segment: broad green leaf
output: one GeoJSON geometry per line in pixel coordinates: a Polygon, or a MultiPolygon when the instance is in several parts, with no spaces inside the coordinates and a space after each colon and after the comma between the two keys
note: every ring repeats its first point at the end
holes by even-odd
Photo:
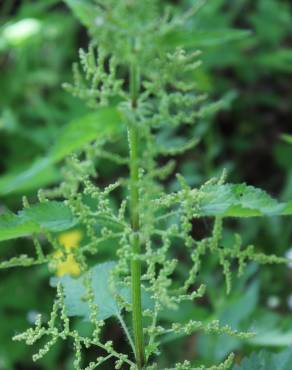
{"type": "Polygon", "coordinates": [[[28,192],[37,188],[41,187],[46,186],[55,182],[59,179],[59,173],[55,166],[51,162],[48,158],[46,158],[37,160],[29,167],[21,171],[16,172],[8,173],[0,177],[0,195],[4,195],[22,192],[20,193],[28,192]]]}
{"type": "Polygon", "coordinates": [[[253,345],[256,346],[262,346],[269,347],[267,346],[276,347],[281,347],[285,346],[292,345],[292,331],[285,332],[276,328],[271,330],[267,329],[265,331],[264,327],[260,332],[257,333],[254,337],[249,339],[248,342],[253,345]]]}
{"type": "Polygon", "coordinates": [[[198,205],[198,214],[204,216],[240,217],[268,216],[287,215],[292,215],[292,202],[284,203],[279,203],[264,191],[255,187],[244,184],[226,184],[222,185],[207,185],[204,189],[198,205]]]}
{"type": "Polygon", "coordinates": [[[253,337],[248,339],[248,343],[253,346],[278,347],[284,347],[292,344],[292,338],[291,321],[289,315],[286,318],[282,315],[273,311],[259,310],[254,318],[252,326],[252,331],[257,334],[253,337]]]}
{"type": "Polygon", "coordinates": [[[254,280],[249,286],[245,287],[245,290],[238,296],[233,297],[229,302],[228,299],[224,305],[223,304],[223,309],[219,316],[220,323],[225,325],[226,324],[237,329],[241,321],[242,322],[245,319],[253,312],[257,305],[258,301],[259,288],[259,284],[257,280],[254,280]]]}
{"type": "MultiPolygon", "coordinates": [[[[89,319],[90,313],[88,302],[86,302],[86,289],[84,285],[84,278],[90,279],[94,297],[94,302],[98,308],[97,320],[104,320],[112,316],[118,316],[121,310],[116,300],[115,295],[112,291],[110,283],[111,272],[115,266],[115,262],[111,261],[96,265],[92,268],[84,275],[78,278],[73,278],[68,275],[66,275],[60,278],[55,278],[51,280],[51,283],[54,287],[60,281],[64,289],[65,303],[68,316],[75,316],[82,317],[87,320],[89,319]]],[[[121,284],[116,284],[116,294],[120,295],[126,302],[130,303],[131,299],[129,289],[121,284]]],[[[152,304],[150,298],[145,294],[143,294],[143,305],[147,307],[152,304]]]]}
{"type": "Polygon", "coordinates": [[[202,31],[182,30],[172,31],[165,35],[161,42],[169,48],[173,48],[181,46],[187,48],[204,48],[218,46],[231,42],[242,40],[251,35],[251,32],[247,30],[241,30],[229,29],[231,30],[206,31],[202,31]]]}
{"type": "Polygon", "coordinates": [[[12,213],[7,213],[0,216],[0,241],[7,240],[30,235],[38,231],[38,225],[31,221],[26,221],[22,218],[12,213]]]}
{"type": "Polygon", "coordinates": [[[117,110],[113,108],[102,108],[94,112],[73,121],[66,126],[49,154],[52,162],[57,162],[73,152],[82,149],[85,145],[94,140],[100,139],[103,140],[108,138],[122,131],[121,116],[117,110]]]}
{"type": "MultiPolygon", "coordinates": [[[[98,307],[98,320],[103,320],[109,317],[119,315],[120,309],[111,290],[109,281],[111,273],[115,265],[115,262],[107,262],[94,266],[87,274],[89,274],[94,296],[94,301],[98,307]]],[[[86,289],[84,285],[84,275],[76,279],[69,276],[70,275],[65,275],[64,277],[52,280],[53,285],[60,281],[64,290],[66,308],[68,316],[77,316],[82,317],[88,320],[90,315],[90,311],[88,303],[85,299],[86,293],[86,289]]],[[[117,293],[122,295],[124,298],[128,298],[127,296],[128,292],[123,289],[118,289],[117,293]]]]}
{"type": "Polygon", "coordinates": [[[292,144],[292,135],[287,134],[283,134],[281,137],[283,140],[290,144],[292,144]]]}
{"type": "Polygon", "coordinates": [[[21,211],[16,214],[10,213],[6,213],[0,216],[0,241],[2,241],[30,235],[44,231],[58,232],[69,229],[74,226],[76,222],[69,208],[64,203],[55,201],[50,201],[52,202],[40,203],[32,206],[21,211]]]}
{"type": "Polygon", "coordinates": [[[42,229],[55,232],[66,230],[74,226],[76,222],[71,211],[69,207],[62,202],[54,201],[49,201],[51,202],[40,203],[33,206],[25,209],[19,212],[19,217],[26,221],[31,221],[35,223],[42,229]]]}
{"type": "Polygon", "coordinates": [[[274,353],[263,351],[257,353],[253,353],[250,357],[243,359],[240,365],[235,365],[232,370],[291,370],[292,358],[292,349],[291,347],[279,353],[274,353]]]}
{"type": "Polygon", "coordinates": [[[64,128],[52,149],[44,158],[36,161],[29,167],[19,172],[5,175],[0,178],[0,195],[5,195],[30,191],[46,185],[51,184],[57,181],[59,177],[55,164],[74,152],[82,149],[88,143],[95,140],[105,140],[116,134],[121,133],[123,129],[122,118],[119,112],[114,108],[101,108],[95,112],[86,115],[69,123],[64,128]]]}

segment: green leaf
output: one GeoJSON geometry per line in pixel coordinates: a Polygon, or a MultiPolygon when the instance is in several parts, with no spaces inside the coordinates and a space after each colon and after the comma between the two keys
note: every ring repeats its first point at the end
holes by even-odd
{"type": "Polygon", "coordinates": [[[166,34],[161,41],[163,45],[167,45],[168,48],[173,48],[181,46],[187,48],[204,48],[218,46],[231,42],[242,40],[251,35],[251,32],[247,30],[241,30],[229,29],[231,30],[205,31],[200,31],[200,32],[189,30],[182,30],[172,31],[166,34]]]}
{"type": "Polygon", "coordinates": [[[57,232],[69,229],[75,225],[76,221],[73,216],[71,211],[63,202],[52,201],[51,202],[41,203],[34,205],[15,214],[9,212],[0,216],[0,241],[18,238],[18,237],[27,236],[45,231],[57,232]]]}
{"type": "Polygon", "coordinates": [[[95,22],[95,19],[97,15],[97,8],[92,5],[92,4],[85,0],[64,0],[65,2],[70,8],[74,14],[80,21],[83,25],[89,28],[93,27],[95,22]]]}
{"type": "Polygon", "coordinates": [[[220,323],[225,325],[226,324],[234,328],[238,328],[239,324],[253,312],[257,305],[258,301],[259,288],[259,284],[257,280],[254,280],[250,285],[245,287],[243,292],[242,290],[238,295],[233,297],[229,300],[223,305],[223,309],[219,316],[220,323]]]}
{"type": "Polygon", "coordinates": [[[292,59],[292,50],[290,49],[281,49],[279,50],[271,52],[261,55],[257,58],[257,60],[261,67],[267,68],[270,72],[272,70],[289,73],[292,71],[292,65],[291,67],[292,59]]]}
{"type": "Polygon", "coordinates": [[[250,357],[246,358],[242,361],[240,365],[235,365],[232,370],[290,370],[292,362],[292,351],[291,347],[279,353],[274,353],[263,351],[257,353],[253,353],[250,357]]]}
{"type": "Polygon", "coordinates": [[[236,98],[237,94],[235,90],[234,90],[225,94],[220,100],[210,103],[210,102],[201,108],[200,113],[203,117],[212,117],[217,113],[222,110],[229,110],[233,102],[236,98]]]}
{"type": "Polygon", "coordinates": [[[123,128],[121,114],[114,108],[101,108],[95,112],[86,115],[69,123],[64,128],[52,149],[43,159],[37,160],[30,166],[23,170],[16,173],[8,174],[0,177],[0,195],[4,195],[27,192],[55,182],[60,178],[57,170],[55,164],[74,152],[82,149],[88,143],[95,140],[105,140],[113,136],[122,132],[123,128]]]}
{"type": "Polygon", "coordinates": [[[31,221],[35,223],[42,229],[55,232],[66,230],[74,226],[76,222],[71,211],[69,207],[62,202],[54,201],[49,201],[51,202],[40,203],[33,206],[25,209],[19,212],[19,217],[26,221],[31,221]]]}
{"type": "Polygon", "coordinates": [[[38,226],[34,223],[30,221],[26,221],[22,218],[12,213],[7,213],[0,216],[0,241],[2,241],[16,238],[33,234],[33,233],[38,231],[38,226]]]}
{"type": "MultiPolygon", "coordinates": [[[[109,282],[111,272],[115,266],[115,262],[107,262],[94,266],[87,274],[89,274],[94,296],[94,301],[98,307],[98,320],[104,320],[109,317],[119,315],[120,310],[113,293],[112,294],[109,282]]],[[[75,279],[67,275],[63,277],[58,279],[52,279],[51,283],[55,286],[59,280],[64,288],[65,302],[68,316],[77,316],[82,317],[88,320],[90,316],[90,311],[89,306],[85,299],[86,293],[86,289],[83,282],[85,276],[75,279]]],[[[116,291],[127,299],[127,295],[124,289],[119,289],[116,291]]]]}
{"type": "Polygon", "coordinates": [[[51,162],[48,158],[36,160],[32,165],[25,169],[17,172],[8,173],[0,177],[0,195],[4,195],[18,193],[23,193],[28,192],[41,187],[46,186],[55,182],[59,179],[59,173],[55,166],[51,162]]]}
{"type": "Polygon", "coordinates": [[[289,201],[286,206],[282,212],[282,215],[292,215],[292,201],[289,201]]]}
{"type": "Polygon", "coordinates": [[[208,185],[203,188],[203,195],[202,195],[198,205],[198,214],[204,216],[240,217],[268,216],[287,215],[292,215],[292,202],[284,203],[279,203],[264,191],[255,187],[244,184],[227,184],[223,185],[208,185]]]}
{"type": "Polygon", "coordinates": [[[57,162],[73,152],[82,149],[85,145],[94,140],[104,140],[122,131],[122,121],[120,113],[115,108],[102,108],[97,111],[89,114],[79,119],[74,120],[66,126],[49,154],[52,162],[57,162]]]}
{"type": "Polygon", "coordinates": [[[282,140],[283,140],[290,144],[292,144],[292,135],[286,134],[284,134],[281,136],[282,140]]]}
{"type": "MultiPolygon", "coordinates": [[[[78,278],[73,278],[68,275],[58,278],[51,279],[51,285],[55,287],[60,280],[64,290],[66,310],[68,316],[77,316],[89,320],[90,315],[90,311],[88,303],[85,298],[86,294],[86,289],[84,285],[84,278],[88,278],[90,275],[91,286],[93,290],[94,302],[98,307],[98,320],[104,320],[112,316],[119,316],[121,309],[111,289],[109,281],[111,276],[111,272],[117,263],[112,261],[96,265],[92,268],[84,275],[78,278]]],[[[117,293],[129,304],[131,301],[130,289],[121,284],[116,284],[115,288],[117,293]]],[[[149,307],[152,303],[148,295],[144,292],[142,299],[143,307],[149,307]]]]}
{"type": "Polygon", "coordinates": [[[276,328],[271,330],[267,329],[263,329],[259,332],[252,338],[251,337],[248,341],[249,343],[255,346],[262,346],[269,347],[267,346],[276,347],[281,347],[285,346],[292,345],[292,331],[285,332],[276,328]]]}
{"type": "Polygon", "coordinates": [[[254,316],[254,321],[252,325],[252,331],[257,334],[246,341],[253,346],[269,347],[268,346],[275,348],[276,347],[284,347],[292,344],[292,339],[291,320],[288,314],[287,319],[282,315],[273,311],[261,310],[257,310],[256,316],[254,316]]]}

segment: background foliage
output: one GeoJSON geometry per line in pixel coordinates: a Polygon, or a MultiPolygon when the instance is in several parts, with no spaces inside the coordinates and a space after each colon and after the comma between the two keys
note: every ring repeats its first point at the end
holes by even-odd
{"type": "MultiPolygon", "coordinates": [[[[203,65],[195,71],[193,76],[200,91],[207,94],[215,102],[214,111],[190,132],[171,130],[160,136],[161,145],[182,145],[191,134],[199,139],[196,148],[177,158],[177,170],[187,178],[189,184],[196,186],[227,168],[230,181],[248,183],[262,188],[283,201],[292,199],[292,146],[288,139],[284,140],[282,134],[291,132],[291,73],[292,6],[289,1],[265,0],[243,0],[233,1],[219,0],[208,2],[195,18],[190,26],[191,42],[201,49],[203,65]]],[[[0,183],[1,209],[15,211],[21,208],[21,195],[26,194],[33,202],[37,188],[56,184],[62,175],[60,164],[68,153],[58,152],[58,144],[66,135],[63,127],[71,121],[78,134],[78,122],[89,127],[92,117],[88,117],[86,107],[61,88],[63,81],[71,81],[71,63],[77,59],[78,47],[87,47],[88,35],[69,9],[62,2],[54,0],[38,1],[6,1],[1,2],[0,55],[1,76],[0,117],[0,183]]],[[[183,321],[188,318],[204,319],[212,315],[239,330],[247,330],[252,326],[259,333],[256,337],[244,342],[234,339],[198,334],[175,346],[177,339],[171,337],[165,342],[164,361],[178,357],[173,348],[186,359],[197,359],[207,365],[223,360],[229,351],[236,350],[238,361],[245,355],[263,348],[279,351],[292,343],[291,317],[292,301],[291,288],[292,270],[287,266],[262,267],[259,271],[257,264],[250,264],[245,274],[237,281],[231,294],[227,296],[222,287],[220,274],[214,273],[214,262],[211,258],[205,263],[203,273],[208,286],[208,297],[194,307],[187,304],[175,319],[183,321]]],[[[1,321],[0,342],[0,369],[72,369],[71,351],[64,345],[57,347],[37,365],[32,364],[30,350],[21,343],[12,342],[11,337],[17,332],[25,330],[30,322],[34,322],[37,313],[49,313],[54,292],[48,281],[55,273],[46,267],[35,267],[31,269],[0,270],[0,317],[1,321]]],[[[240,231],[246,244],[254,243],[260,251],[284,256],[291,241],[291,227],[288,219],[275,218],[259,220],[228,221],[225,240],[231,239],[234,231],[240,231]]],[[[7,241],[1,244],[1,261],[13,256],[16,249],[20,253],[29,252],[30,244],[25,238],[18,241],[7,241]]],[[[105,159],[97,163],[99,182],[109,183],[120,169],[105,159]]],[[[198,238],[202,238],[211,230],[210,222],[207,216],[192,232],[198,238]]],[[[103,336],[119,341],[121,330],[110,322],[103,336]]],[[[190,1],[167,1],[171,6],[180,7],[194,2],[190,1]]],[[[104,246],[104,259],[113,256],[113,251],[110,244],[104,246]]],[[[81,320],[74,324],[85,332],[89,329],[81,320]]],[[[173,320],[173,313],[165,312],[165,320],[173,320]]],[[[90,130],[88,136],[74,145],[78,146],[90,139],[90,130]]],[[[174,190],[177,186],[176,179],[171,179],[169,184],[174,190]]]]}

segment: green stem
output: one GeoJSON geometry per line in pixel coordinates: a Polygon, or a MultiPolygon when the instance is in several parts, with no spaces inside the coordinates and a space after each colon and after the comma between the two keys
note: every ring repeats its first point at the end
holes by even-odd
{"type": "MultiPolygon", "coordinates": [[[[143,334],[142,317],[141,288],[141,261],[134,256],[141,254],[141,248],[139,236],[140,221],[139,220],[139,192],[138,183],[139,179],[138,156],[138,129],[134,122],[129,122],[128,129],[128,136],[130,156],[130,203],[131,223],[133,234],[131,239],[133,256],[131,263],[132,299],[132,317],[134,340],[136,361],[138,369],[142,369],[145,363],[144,340],[143,334]]],[[[131,68],[130,79],[131,104],[134,111],[137,106],[137,101],[140,84],[139,72],[136,66],[134,64],[131,68]]]]}

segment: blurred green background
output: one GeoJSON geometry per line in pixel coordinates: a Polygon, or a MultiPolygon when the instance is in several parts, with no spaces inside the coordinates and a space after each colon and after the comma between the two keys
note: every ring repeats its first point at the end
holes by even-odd
{"type": "MultiPolygon", "coordinates": [[[[198,46],[202,51],[203,66],[190,78],[196,79],[198,90],[207,93],[220,109],[216,109],[197,125],[192,132],[166,132],[160,139],[169,144],[169,137],[178,143],[188,134],[200,138],[197,148],[177,158],[177,170],[184,175],[192,186],[196,186],[227,169],[229,174],[228,181],[245,182],[262,188],[281,200],[292,199],[292,147],[281,138],[282,133],[292,133],[292,3],[288,0],[210,0],[190,24],[194,33],[199,32],[198,46]]],[[[63,90],[60,84],[71,79],[71,63],[77,60],[79,47],[87,47],[89,39],[86,31],[62,1],[54,0],[29,1],[3,0],[0,6],[0,88],[0,212],[8,208],[14,211],[21,207],[21,197],[25,194],[34,202],[38,188],[56,184],[62,177],[60,167],[40,168],[37,161],[45,155],[64,125],[85,112],[85,106],[63,90]]],[[[263,348],[278,350],[292,343],[292,269],[285,265],[261,267],[251,263],[242,279],[235,280],[233,292],[227,297],[220,272],[215,270],[215,261],[211,258],[203,265],[202,278],[209,286],[206,299],[193,306],[186,306],[176,313],[165,313],[165,320],[203,319],[211,316],[240,330],[253,329],[260,333],[256,338],[244,343],[235,339],[197,334],[184,341],[164,343],[161,363],[182,357],[209,365],[222,360],[229,351],[236,351],[238,360],[245,354],[263,348]]],[[[45,266],[26,269],[20,268],[0,271],[0,370],[73,369],[70,345],[60,345],[36,365],[31,362],[32,349],[22,344],[11,342],[12,335],[30,326],[38,312],[49,314],[55,292],[48,283],[52,272],[45,266]]],[[[284,256],[292,245],[292,231],[290,219],[271,218],[236,222],[232,220],[226,224],[226,240],[235,230],[241,234],[245,243],[254,243],[259,251],[284,256]]],[[[1,243],[0,261],[30,250],[31,244],[28,239],[1,243]]],[[[114,180],[117,168],[101,160],[97,170],[114,180]]],[[[112,337],[123,346],[120,329],[110,322],[104,335],[112,337]]],[[[198,239],[211,230],[210,220],[206,219],[194,232],[198,239]]],[[[164,1],[174,7],[184,7],[194,1],[164,1]]],[[[86,325],[77,321],[73,324],[86,332],[86,325]]],[[[115,255],[109,246],[107,252],[111,256],[115,255]]]]}

